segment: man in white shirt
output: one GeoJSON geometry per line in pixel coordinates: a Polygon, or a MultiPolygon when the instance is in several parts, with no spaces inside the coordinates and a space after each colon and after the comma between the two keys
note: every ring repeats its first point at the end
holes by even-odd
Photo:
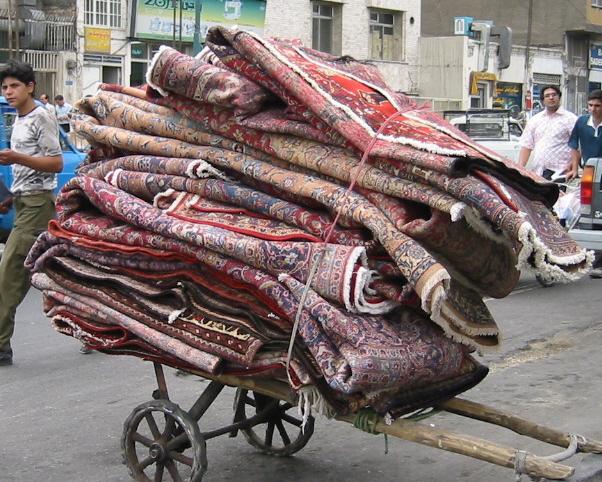
{"type": "Polygon", "coordinates": [[[547,86],[541,89],[540,97],[545,109],[531,118],[527,124],[520,141],[519,163],[526,166],[532,154],[531,170],[549,179],[554,175],[564,173],[568,181],[578,175],[571,163],[571,148],[567,145],[577,118],[576,115],[563,109],[560,105],[561,97],[561,90],[556,86],[547,86]]]}
{"type": "Polygon", "coordinates": [[[51,104],[49,103],[49,99],[47,93],[46,95],[45,93],[40,95],[39,99],[43,105],[43,106],[52,116],[56,116],[56,112],[55,107],[51,104]]]}
{"type": "Polygon", "coordinates": [[[55,104],[56,116],[59,124],[62,129],[66,132],[70,132],[70,125],[69,114],[74,109],[71,105],[65,101],[63,96],[59,94],[55,96],[55,104]]]}

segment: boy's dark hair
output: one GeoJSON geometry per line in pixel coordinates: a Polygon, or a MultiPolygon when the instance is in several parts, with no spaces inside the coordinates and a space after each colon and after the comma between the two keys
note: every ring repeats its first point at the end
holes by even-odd
{"type": "Polygon", "coordinates": [[[596,90],[591,91],[588,96],[588,101],[591,100],[601,100],[602,102],[602,90],[598,89],[594,89],[596,90]]]}
{"type": "Polygon", "coordinates": [[[542,87],[540,91],[540,101],[542,101],[543,103],[544,98],[544,94],[546,90],[550,90],[551,89],[553,90],[557,93],[559,98],[563,97],[561,91],[559,87],[555,85],[547,85],[543,87],[542,87]]]}
{"type": "Polygon", "coordinates": [[[14,60],[9,60],[4,68],[0,69],[0,84],[8,77],[13,77],[27,85],[30,83],[36,83],[34,71],[31,65],[26,63],[14,60]]]}
{"type": "Polygon", "coordinates": [[[56,101],[60,101],[64,100],[64,99],[63,95],[59,94],[55,96],[54,100],[56,101]]]}

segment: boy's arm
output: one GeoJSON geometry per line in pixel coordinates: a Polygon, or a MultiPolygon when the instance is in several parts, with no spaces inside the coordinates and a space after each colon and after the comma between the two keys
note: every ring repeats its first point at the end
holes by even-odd
{"type": "Polygon", "coordinates": [[[31,156],[9,149],[0,151],[0,164],[7,165],[17,164],[25,166],[37,171],[57,173],[61,172],[63,168],[63,159],[62,155],[50,156],[31,156]]]}

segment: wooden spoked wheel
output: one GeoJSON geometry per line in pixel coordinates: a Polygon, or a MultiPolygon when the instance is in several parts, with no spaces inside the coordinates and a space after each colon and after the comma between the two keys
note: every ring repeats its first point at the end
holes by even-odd
{"type": "Polygon", "coordinates": [[[260,413],[260,422],[252,427],[240,429],[250,444],[267,454],[279,456],[289,456],[302,449],[307,443],[313,434],[314,428],[314,418],[310,415],[302,430],[302,418],[286,413],[291,409],[296,408],[291,404],[254,392],[239,388],[236,393],[235,404],[235,412],[239,420],[246,420],[260,413]]]}
{"type": "Polygon", "coordinates": [[[160,482],[164,481],[181,482],[200,482],[207,467],[206,444],[196,422],[176,404],[166,400],[154,400],[137,406],[124,423],[124,429],[121,442],[125,463],[134,479],[143,482],[160,482]]]}

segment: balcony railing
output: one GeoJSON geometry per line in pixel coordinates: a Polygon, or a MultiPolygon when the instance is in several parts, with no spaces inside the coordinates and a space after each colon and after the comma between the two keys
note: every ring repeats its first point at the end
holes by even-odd
{"type": "MultiPolygon", "coordinates": [[[[16,19],[14,15],[12,25],[13,32],[20,31],[20,45],[21,49],[46,51],[58,52],[59,51],[74,51],[76,48],[76,36],[75,17],[66,17],[46,16],[40,11],[32,10],[33,18],[29,19],[16,19]]],[[[0,9],[0,50],[8,50],[8,10],[4,9],[0,9]]],[[[13,39],[13,49],[16,49],[16,43],[13,39]]]]}

